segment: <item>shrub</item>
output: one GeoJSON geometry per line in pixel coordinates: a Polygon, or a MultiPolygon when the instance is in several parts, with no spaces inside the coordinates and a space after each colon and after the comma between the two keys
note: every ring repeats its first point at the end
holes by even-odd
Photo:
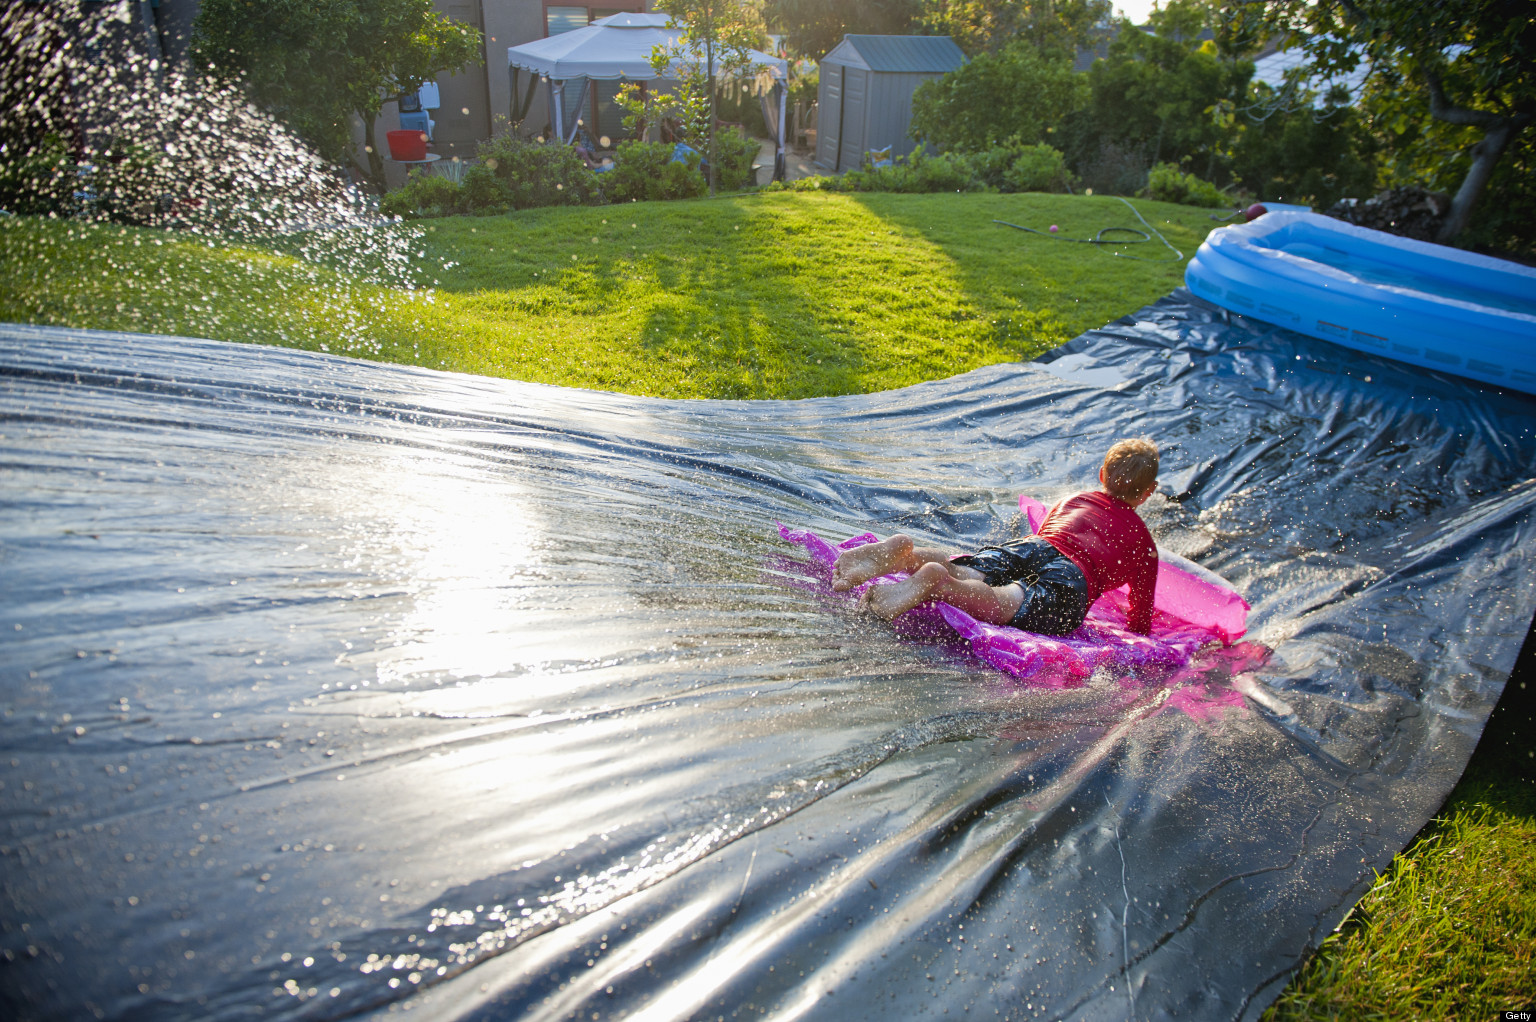
{"type": "Polygon", "coordinates": [[[388,194],[381,200],[380,209],[384,215],[411,219],[446,216],[452,214],[460,203],[460,188],[447,179],[432,175],[412,175],[403,187],[388,194]]]}
{"type": "Polygon", "coordinates": [[[977,178],[968,159],[958,154],[927,155],[920,149],[908,157],[895,159],[891,166],[847,171],[839,180],[838,186],[823,185],[829,190],[912,193],[957,192],[978,190],[984,186],[977,178]]]}
{"type": "Polygon", "coordinates": [[[1083,181],[1083,186],[1105,195],[1134,195],[1147,185],[1147,162],[1140,148],[1131,144],[1119,144],[1105,138],[1094,141],[1088,154],[1074,166],[1078,179],[1083,181]]]}
{"type": "Polygon", "coordinates": [[[1176,165],[1162,162],[1151,169],[1145,191],[1146,198],[1192,206],[1218,207],[1230,205],[1228,197],[1216,186],[1191,174],[1181,173],[1176,165]]]}
{"type": "Polygon", "coordinates": [[[1087,102],[1089,91],[1087,77],[1072,71],[1072,59],[1059,55],[1042,54],[1032,42],[1018,39],[995,54],[982,53],[958,69],[919,85],[913,97],[910,134],[942,149],[970,152],[984,151],[1010,139],[1026,143],[1042,141],[1047,129],[1087,102]]]}
{"type": "MultiPolygon", "coordinates": [[[[495,215],[507,212],[515,205],[513,189],[485,164],[476,164],[464,172],[462,180],[456,189],[456,200],[454,207],[458,212],[471,213],[478,215],[495,215]]],[[[432,178],[445,184],[451,183],[442,178],[432,178]]]]}
{"type": "Polygon", "coordinates": [[[507,186],[511,206],[516,209],[589,204],[597,200],[600,193],[597,177],[583,162],[570,146],[558,143],[539,143],[506,135],[482,143],[478,151],[481,164],[507,186]]]}
{"type": "Polygon", "coordinates": [[[737,190],[748,184],[755,184],[752,167],[760,151],[760,144],[755,138],[736,130],[725,130],[716,132],[715,144],[717,164],[716,180],[717,190],[737,190]]]}
{"type": "Polygon", "coordinates": [[[18,143],[0,148],[0,208],[19,214],[65,214],[73,209],[76,183],[76,167],[62,138],[56,134],[50,134],[33,148],[24,148],[18,143]]]}
{"type": "Polygon", "coordinates": [[[1067,169],[1061,152],[1048,145],[1021,145],[1015,143],[972,154],[968,158],[976,178],[987,187],[1004,192],[1059,192],[1071,190],[1072,176],[1067,169]]]}
{"type": "Polygon", "coordinates": [[[93,212],[97,216],[119,223],[142,225],[154,223],[159,215],[169,211],[176,202],[176,176],[169,161],[160,153],[138,144],[126,144],[114,141],[101,154],[93,172],[82,180],[86,190],[94,195],[93,212]]]}
{"type": "Polygon", "coordinates": [[[1304,203],[1326,208],[1344,196],[1364,196],[1374,193],[1377,174],[1377,145],[1354,108],[1325,105],[1320,109],[1313,106],[1275,112],[1262,121],[1254,122],[1244,118],[1234,146],[1233,171],[1238,183],[1261,198],[1304,203]]]}
{"type": "Polygon", "coordinates": [[[928,192],[956,192],[978,190],[983,186],[976,179],[968,160],[962,156],[951,154],[928,156],[918,149],[908,160],[908,165],[915,177],[917,186],[913,191],[928,192]]]}
{"type": "Polygon", "coordinates": [[[700,157],[690,156],[687,162],[672,160],[674,146],[669,143],[652,143],[630,141],[619,144],[613,169],[602,175],[603,192],[611,202],[648,201],[697,197],[707,192],[707,183],[699,169],[700,157]]]}
{"type": "Polygon", "coordinates": [[[1065,165],[1063,153],[1044,144],[1034,146],[1020,147],[1010,166],[1005,170],[1002,190],[1012,192],[1060,192],[1070,190],[1071,176],[1065,165]]]}

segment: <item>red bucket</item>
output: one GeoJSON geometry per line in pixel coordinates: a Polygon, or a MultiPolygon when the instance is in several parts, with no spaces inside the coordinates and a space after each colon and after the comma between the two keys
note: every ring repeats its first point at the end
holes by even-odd
{"type": "Polygon", "coordinates": [[[391,158],[397,161],[423,161],[426,157],[427,136],[424,132],[415,129],[389,130],[386,136],[391,158]]]}

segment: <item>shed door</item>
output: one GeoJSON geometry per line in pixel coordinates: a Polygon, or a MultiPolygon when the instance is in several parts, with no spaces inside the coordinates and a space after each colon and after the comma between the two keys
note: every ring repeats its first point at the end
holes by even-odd
{"type": "Polygon", "coordinates": [[[842,125],[837,170],[857,169],[861,166],[865,144],[865,128],[868,104],[868,84],[870,73],[861,69],[847,68],[844,73],[842,115],[842,125]]]}
{"type": "Polygon", "coordinates": [[[818,132],[815,159],[817,164],[835,171],[841,130],[841,116],[844,68],[839,65],[823,64],[820,71],[818,114],[818,132]]]}

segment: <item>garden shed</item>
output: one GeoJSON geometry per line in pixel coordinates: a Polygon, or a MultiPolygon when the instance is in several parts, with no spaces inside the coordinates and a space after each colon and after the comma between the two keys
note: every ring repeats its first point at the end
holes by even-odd
{"type": "Polygon", "coordinates": [[[956,69],[966,61],[962,51],[949,36],[905,36],[849,34],[820,61],[818,104],[818,134],[814,160],[820,167],[836,172],[860,166],[865,151],[892,146],[892,157],[910,154],[917,144],[908,137],[913,93],[921,83],[956,69]]]}

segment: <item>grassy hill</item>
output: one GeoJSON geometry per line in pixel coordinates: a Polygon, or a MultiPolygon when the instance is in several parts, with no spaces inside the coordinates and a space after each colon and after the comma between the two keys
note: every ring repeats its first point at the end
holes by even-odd
{"type": "MultiPolygon", "coordinates": [[[[1040,195],[922,195],[781,193],[683,202],[529,211],[510,217],[446,219],[393,228],[396,253],[412,234],[411,254],[430,293],[410,293],[372,279],[391,249],[379,239],[328,238],[306,259],[298,239],[281,250],[217,243],[159,232],[20,219],[0,220],[0,319],[281,344],[522,380],[668,397],[791,398],[882,390],[947,376],[991,363],[1026,359],[1154,300],[1182,283],[1183,261],[1160,242],[1110,246],[1067,243],[994,224],[1002,219],[1082,241],[1103,227],[1143,228],[1130,208],[1113,198],[1040,195]]],[[[1202,209],[1138,201],[1139,209],[1187,259],[1214,223],[1202,209]]]]}

